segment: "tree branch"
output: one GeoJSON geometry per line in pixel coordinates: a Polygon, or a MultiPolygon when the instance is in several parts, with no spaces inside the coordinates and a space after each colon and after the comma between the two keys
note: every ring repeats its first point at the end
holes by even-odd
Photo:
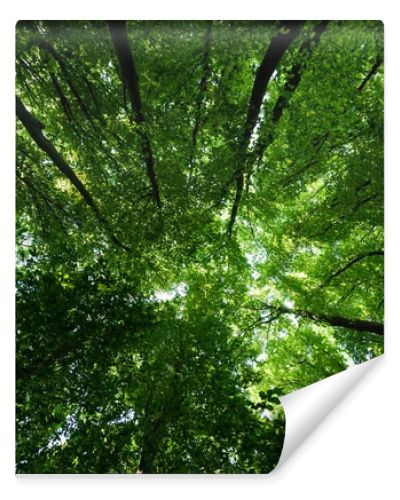
{"type": "Polygon", "coordinates": [[[152,195],[158,207],[161,207],[161,202],[157,178],[154,165],[154,159],[150,139],[143,129],[145,121],[139,87],[139,80],[135,65],[129,44],[125,21],[108,21],[108,24],[114,49],[119,63],[122,79],[128,91],[132,108],[134,120],[137,124],[142,126],[140,129],[140,138],[142,153],[145,159],[147,173],[152,189],[152,195]]]}
{"type": "Polygon", "coordinates": [[[201,122],[202,108],[204,103],[205,95],[207,88],[208,79],[211,71],[210,58],[212,35],[212,21],[207,22],[207,29],[205,34],[205,38],[203,56],[203,74],[200,81],[199,90],[196,106],[195,122],[192,134],[192,147],[189,162],[190,169],[192,166],[197,143],[197,136],[200,128],[201,122]]]}
{"type": "MultiPolygon", "coordinates": [[[[312,34],[308,35],[299,48],[298,61],[293,64],[288,73],[288,76],[284,85],[283,92],[278,98],[271,114],[271,124],[276,125],[281,117],[285,108],[288,104],[292,95],[300,83],[302,74],[305,68],[307,62],[312,52],[319,43],[321,36],[327,28],[328,21],[321,21],[315,28],[312,34]]],[[[257,155],[259,159],[261,159],[265,151],[274,140],[274,135],[271,129],[265,142],[259,142],[257,149],[257,155]]]]}
{"type": "Polygon", "coordinates": [[[243,136],[239,146],[239,150],[238,159],[239,165],[235,172],[234,177],[236,181],[236,190],[235,199],[232,207],[230,219],[228,225],[228,237],[231,236],[234,224],[236,219],[243,190],[244,180],[244,165],[249,142],[258,118],[263,98],[268,84],[271,78],[286,50],[293,41],[298,35],[302,26],[302,22],[293,21],[284,23],[284,28],[289,31],[285,33],[282,31],[273,37],[261,63],[256,73],[249,104],[243,136]]]}
{"type": "Polygon", "coordinates": [[[379,54],[376,59],[375,63],[374,64],[362,82],[357,89],[358,92],[361,92],[365,86],[375,73],[376,73],[380,66],[383,62],[383,57],[379,54]]]}
{"type": "Polygon", "coordinates": [[[56,75],[52,72],[50,72],[50,76],[54,87],[58,96],[59,96],[63,109],[68,121],[71,123],[73,122],[73,117],[71,108],[67,98],[66,97],[57,79],[56,75]]]}
{"type": "Polygon", "coordinates": [[[384,334],[384,324],[379,322],[357,319],[349,319],[341,316],[321,314],[316,313],[306,310],[292,309],[284,307],[278,307],[266,306],[267,309],[271,309],[275,315],[293,315],[309,319],[318,323],[326,323],[332,326],[342,327],[362,332],[368,332],[383,336],[384,334]]]}
{"type": "Polygon", "coordinates": [[[352,259],[344,266],[337,271],[332,274],[325,280],[323,284],[320,285],[320,288],[324,288],[327,285],[335,278],[346,271],[347,270],[353,265],[368,257],[375,256],[382,256],[384,255],[384,251],[371,251],[361,254],[360,254],[352,259]]]}
{"type": "MultiPolygon", "coordinates": [[[[302,168],[299,171],[289,175],[286,179],[290,183],[296,177],[300,175],[318,162],[318,160],[314,160],[323,145],[329,137],[329,133],[324,134],[322,142],[319,142],[316,152],[310,161],[302,168]]],[[[373,66],[363,81],[356,90],[359,94],[363,90],[368,81],[376,72],[383,61],[383,59],[379,54],[373,66]]],[[[271,144],[274,138],[272,131],[268,136],[266,141],[259,143],[256,149],[257,151],[258,161],[262,158],[266,148],[271,144]]],[[[272,113],[272,121],[277,122],[283,110],[282,104],[284,100],[284,96],[280,96],[276,104],[272,113]]],[[[323,21],[316,27],[315,42],[318,43],[323,32],[326,28],[327,21],[323,21]]],[[[290,78],[285,85],[285,89],[289,91],[291,86],[289,83],[290,78]]],[[[294,75],[295,71],[293,69],[297,65],[295,64],[289,73],[290,74],[294,75]]],[[[306,47],[306,42],[304,42],[302,48],[304,45],[304,50],[312,50],[306,47]]],[[[251,172],[249,172],[248,181],[250,180],[251,172]]],[[[290,96],[287,96],[287,102],[290,100],[290,96]]],[[[331,146],[330,150],[333,150],[335,146],[331,146]]]]}
{"type": "Polygon", "coordinates": [[[63,59],[54,47],[50,43],[45,40],[39,40],[38,43],[39,47],[51,54],[58,64],[72,93],[76,99],[81,110],[84,115],[89,122],[92,122],[90,111],[81,97],[72,80],[63,59]]]}
{"type": "MultiPolygon", "coordinates": [[[[16,95],[16,112],[17,116],[28,132],[31,137],[41,150],[45,152],[64,176],[68,178],[72,184],[78,191],[86,203],[92,210],[101,223],[110,231],[110,226],[108,222],[100,212],[94,200],[91,195],[70,166],[65,161],[53,145],[43,134],[44,125],[27,110],[21,100],[16,95]]],[[[128,248],[120,242],[116,236],[111,234],[112,241],[119,246],[127,250],[128,248]]]]}

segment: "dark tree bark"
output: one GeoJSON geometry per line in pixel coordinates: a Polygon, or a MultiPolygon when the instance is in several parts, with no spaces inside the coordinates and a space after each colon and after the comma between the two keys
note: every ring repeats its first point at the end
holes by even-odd
{"type": "MultiPolygon", "coordinates": [[[[310,161],[298,171],[288,175],[286,181],[290,182],[314,165],[320,161],[315,159],[322,147],[327,141],[329,137],[329,132],[323,135],[322,141],[317,140],[317,148],[313,156],[310,161]]],[[[370,71],[356,90],[357,92],[361,93],[369,80],[377,71],[383,62],[383,58],[378,55],[376,61],[370,71]]],[[[256,148],[258,160],[261,159],[266,149],[273,141],[274,137],[271,132],[263,143],[260,141],[256,148]]],[[[272,113],[272,121],[276,123],[282,113],[280,112],[283,108],[282,104],[284,100],[283,96],[278,98],[277,102],[272,113]]],[[[326,27],[326,21],[323,21],[316,27],[315,42],[318,43],[321,36],[326,27]]],[[[371,183],[370,179],[360,187],[357,191],[361,190],[361,188],[371,183]]],[[[287,81],[284,87],[291,87],[289,81],[287,81]]],[[[329,149],[334,150],[335,146],[331,145],[329,149]]],[[[250,170],[248,182],[252,172],[250,170]]],[[[307,48],[306,42],[302,45],[307,48]]],[[[290,96],[286,97],[289,101],[290,96]]],[[[291,74],[294,74],[292,69],[291,74]]],[[[286,89],[290,91],[290,88],[286,89]]]]}
{"type": "Polygon", "coordinates": [[[285,33],[280,33],[273,37],[261,63],[257,71],[251,94],[243,136],[239,148],[238,159],[239,165],[234,174],[234,178],[236,182],[236,190],[235,197],[228,226],[228,236],[231,236],[233,228],[237,215],[243,190],[245,161],[249,142],[258,118],[263,98],[268,84],[282,57],[289,46],[298,35],[304,22],[284,22],[284,28],[289,31],[285,33]]]}
{"type": "Polygon", "coordinates": [[[199,87],[199,92],[196,105],[195,122],[192,133],[192,147],[189,160],[189,167],[193,167],[193,160],[196,148],[198,133],[201,125],[202,111],[209,77],[211,72],[210,59],[212,36],[212,21],[207,22],[207,29],[205,34],[205,38],[203,56],[203,73],[199,87]]]}
{"type": "Polygon", "coordinates": [[[58,64],[65,79],[72,93],[77,101],[80,108],[82,112],[88,121],[92,122],[90,111],[81,97],[70,76],[66,66],[63,59],[54,47],[48,42],[44,40],[39,40],[38,44],[41,48],[45,50],[50,54],[51,54],[58,64]]]}
{"type": "Polygon", "coordinates": [[[98,119],[104,124],[104,120],[102,116],[102,112],[101,108],[96,92],[95,88],[91,82],[90,79],[83,75],[83,79],[85,82],[91,96],[96,109],[98,119]]]}
{"type": "MultiPolygon", "coordinates": [[[[108,24],[114,49],[119,63],[122,79],[125,85],[129,95],[135,122],[139,125],[143,125],[145,121],[139,87],[139,80],[129,43],[125,21],[109,21],[108,24]]],[[[147,173],[152,189],[152,195],[158,207],[161,207],[161,202],[157,177],[155,170],[153,153],[149,137],[141,126],[140,133],[140,138],[142,153],[145,159],[147,173]]]]}
{"type": "Polygon", "coordinates": [[[278,99],[272,112],[272,122],[275,123],[279,121],[285,107],[289,102],[291,95],[296,89],[300,83],[302,74],[308,59],[315,48],[319,43],[322,35],[325,31],[329,21],[321,21],[315,28],[312,36],[308,36],[302,44],[301,44],[298,57],[299,61],[293,64],[289,71],[289,75],[284,86],[284,92],[278,99]]]}
{"type": "MultiPolygon", "coordinates": [[[[288,73],[288,77],[284,85],[283,93],[278,98],[271,115],[271,122],[272,126],[277,124],[282,115],[285,108],[288,104],[292,95],[297,88],[301,80],[302,74],[305,68],[307,61],[315,47],[319,44],[321,36],[327,28],[328,21],[321,21],[315,28],[312,35],[307,37],[301,45],[299,50],[298,61],[293,64],[288,73]]],[[[274,140],[274,135],[271,130],[264,142],[260,141],[257,150],[257,155],[259,159],[261,159],[266,149],[274,140]]]]}
{"type": "Polygon", "coordinates": [[[372,77],[378,70],[380,66],[383,62],[383,57],[380,55],[378,55],[374,64],[362,82],[357,89],[359,93],[360,92],[361,92],[365,86],[372,77]]]}
{"type": "MultiPolygon", "coordinates": [[[[101,213],[98,208],[96,203],[91,195],[70,166],[65,161],[51,142],[43,134],[44,125],[27,110],[20,99],[16,96],[16,112],[17,116],[39,148],[50,158],[63,175],[67,177],[80,194],[86,203],[92,210],[100,222],[108,229],[110,229],[109,223],[101,213]]],[[[115,235],[111,234],[112,241],[119,246],[127,250],[127,247],[121,243],[115,235]]]]}
{"type": "Polygon", "coordinates": [[[318,323],[325,323],[334,326],[346,328],[362,332],[368,332],[383,336],[384,334],[384,324],[379,322],[356,319],[351,319],[340,316],[320,314],[306,310],[292,309],[284,307],[280,307],[276,308],[270,308],[273,315],[272,319],[276,319],[279,315],[286,314],[293,315],[309,319],[318,323]]]}
{"type": "Polygon", "coordinates": [[[63,109],[68,121],[71,123],[73,122],[73,117],[71,108],[67,98],[66,97],[57,79],[56,75],[52,72],[50,72],[50,76],[54,87],[60,99],[63,109]]]}
{"type": "Polygon", "coordinates": [[[38,188],[27,175],[21,175],[17,170],[16,174],[17,178],[29,188],[30,192],[34,192],[43,199],[47,206],[52,209],[57,209],[61,211],[66,215],[67,215],[65,210],[63,206],[56,200],[52,199],[45,191],[38,188]]]}
{"type": "Polygon", "coordinates": [[[272,38],[271,42],[257,71],[249,104],[245,128],[243,141],[247,146],[258,118],[262,102],[268,84],[281,59],[289,46],[299,34],[304,22],[293,21],[283,23],[285,29],[289,29],[287,33],[280,33],[272,38]]]}
{"type": "Polygon", "coordinates": [[[358,255],[352,259],[344,266],[337,271],[331,274],[324,282],[320,287],[321,288],[325,287],[327,285],[335,278],[343,273],[355,264],[368,257],[375,256],[383,256],[385,251],[381,250],[379,251],[372,251],[364,253],[358,255]]]}

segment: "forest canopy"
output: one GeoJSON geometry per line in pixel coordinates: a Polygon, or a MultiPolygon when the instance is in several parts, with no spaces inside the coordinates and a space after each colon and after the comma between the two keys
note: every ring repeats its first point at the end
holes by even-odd
{"type": "Polygon", "coordinates": [[[279,397],[383,353],[383,25],[374,21],[20,21],[16,29],[16,438],[16,471],[24,473],[267,473],[277,464],[282,448],[286,423],[279,397]]]}

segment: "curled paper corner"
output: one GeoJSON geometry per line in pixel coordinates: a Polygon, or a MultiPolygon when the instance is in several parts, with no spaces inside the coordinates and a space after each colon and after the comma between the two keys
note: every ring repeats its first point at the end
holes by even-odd
{"type": "Polygon", "coordinates": [[[285,412],[286,426],[284,443],[279,461],[272,474],[277,473],[304,442],[364,377],[383,361],[383,354],[363,363],[352,367],[342,372],[281,397],[280,400],[285,412]]]}

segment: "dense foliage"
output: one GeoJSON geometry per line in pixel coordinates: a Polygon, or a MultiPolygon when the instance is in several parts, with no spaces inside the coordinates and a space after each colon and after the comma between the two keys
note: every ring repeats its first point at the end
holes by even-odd
{"type": "Polygon", "coordinates": [[[380,22],[82,22],[20,22],[17,26],[16,71],[17,110],[16,219],[17,255],[17,473],[269,472],[279,460],[284,434],[284,416],[278,397],[383,353],[383,34],[380,22]]]}

